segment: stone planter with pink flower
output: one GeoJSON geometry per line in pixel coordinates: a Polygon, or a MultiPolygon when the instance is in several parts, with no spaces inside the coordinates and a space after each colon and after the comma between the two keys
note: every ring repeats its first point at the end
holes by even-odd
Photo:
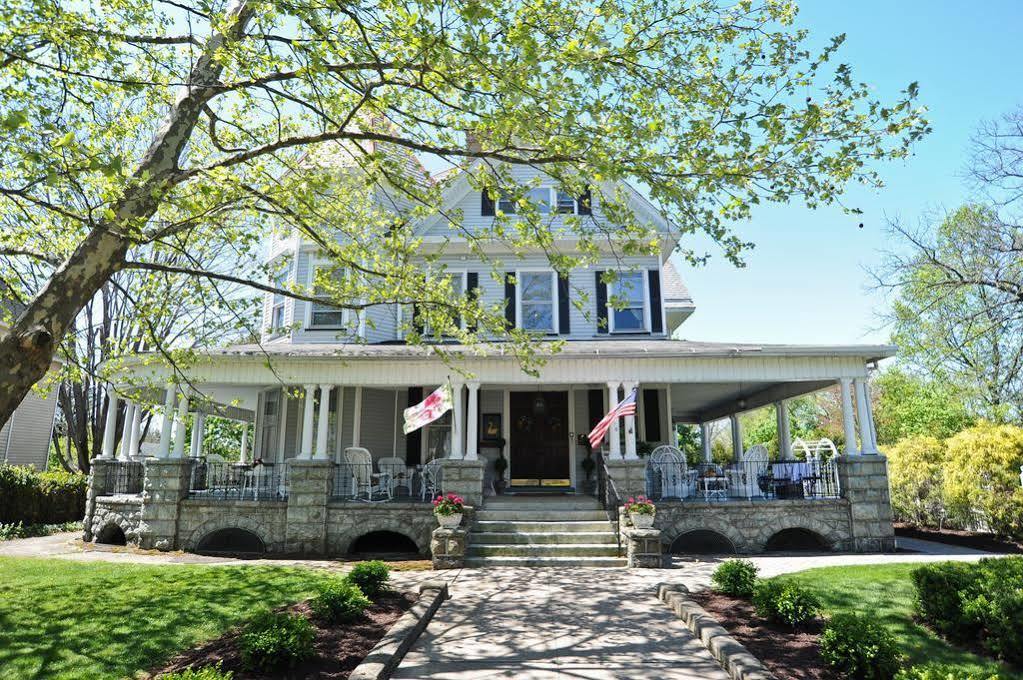
{"type": "Polygon", "coordinates": [[[464,509],[464,502],[462,498],[452,493],[445,495],[439,495],[433,500],[434,512],[439,524],[442,528],[451,529],[458,527],[462,520],[464,509]]]}
{"type": "Polygon", "coordinates": [[[654,503],[644,496],[641,495],[637,497],[630,497],[624,507],[626,514],[628,515],[633,526],[638,529],[648,529],[653,526],[656,510],[654,503]]]}

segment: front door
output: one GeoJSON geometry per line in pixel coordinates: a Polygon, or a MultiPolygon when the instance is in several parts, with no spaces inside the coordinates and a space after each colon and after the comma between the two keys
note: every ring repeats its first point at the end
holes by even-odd
{"type": "Polygon", "coordinates": [[[570,486],[568,412],[567,392],[510,392],[510,478],[512,486],[570,486]]]}

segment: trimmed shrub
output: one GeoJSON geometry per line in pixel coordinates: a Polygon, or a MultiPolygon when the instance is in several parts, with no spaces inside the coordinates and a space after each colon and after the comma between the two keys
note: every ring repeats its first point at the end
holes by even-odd
{"type": "Polygon", "coordinates": [[[374,599],[386,590],[389,577],[389,569],[384,562],[376,560],[357,563],[347,575],[347,580],[357,586],[369,599],[374,599]]]}
{"type": "Polygon", "coordinates": [[[808,622],[817,616],[821,607],[820,600],[813,593],[794,583],[775,580],[759,581],[753,596],[753,602],[757,615],[769,620],[795,627],[808,622]]]}
{"type": "Polygon", "coordinates": [[[0,523],[0,541],[23,538],[46,536],[67,531],[82,530],[82,521],[74,521],[57,524],[44,524],[24,525],[20,522],[9,524],[4,524],[0,523]]]}
{"type": "Polygon", "coordinates": [[[712,579],[716,590],[735,597],[750,598],[754,593],[756,588],[758,568],[749,559],[726,560],[713,572],[712,579]]]}
{"type": "Polygon", "coordinates": [[[915,666],[901,670],[895,675],[895,680],[999,680],[999,674],[973,673],[958,666],[948,665],[927,664],[915,666]]]}
{"type": "Polygon", "coordinates": [[[229,671],[223,671],[219,662],[214,666],[208,666],[197,669],[190,667],[184,670],[165,674],[159,676],[160,680],[232,680],[234,676],[233,672],[229,671]]]}
{"type": "Polygon", "coordinates": [[[896,518],[919,525],[937,525],[944,509],[944,499],[942,493],[942,465],[945,455],[945,446],[939,439],[927,436],[914,436],[901,440],[883,451],[888,459],[888,468],[891,490],[891,505],[896,518]]]}
{"type": "Polygon", "coordinates": [[[832,669],[843,676],[855,680],[889,680],[894,677],[901,664],[901,655],[894,637],[884,627],[865,616],[849,613],[834,615],[826,625],[820,639],[820,649],[823,660],[832,669]]]}
{"type": "Polygon", "coordinates": [[[313,656],[315,633],[313,625],[304,616],[282,612],[273,612],[266,610],[256,614],[244,628],[239,638],[239,646],[243,661],[248,668],[255,669],[271,669],[285,667],[294,667],[297,663],[313,656]]]}
{"type": "Polygon", "coordinates": [[[917,597],[917,610],[922,619],[937,631],[953,641],[969,645],[978,643],[991,655],[1016,665],[1023,665],[1023,629],[1018,622],[1023,621],[1023,557],[985,558],[976,563],[945,563],[925,565],[913,570],[912,575],[917,597]]]}
{"type": "Polygon", "coordinates": [[[87,476],[59,471],[38,471],[30,467],[14,466],[0,463],[0,523],[29,525],[44,524],[56,524],[80,520],[84,517],[87,486],[87,476]]]}
{"type": "Polygon", "coordinates": [[[318,618],[331,623],[345,623],[358,618],[371,603],[358,586],[346,579],[334,579],[322,587],[319,594],[311,602],[312,609],[318,618]]]}
{"type": "Polygon", "coordinates": [[[1023,492],[1020,488],[1020,467],[1023,463],[1023,428],[1009,425],[998,425],[982,422],[976,426],[962,431],[947,441],[947,455],[943,471],[943,492],[948,504],[949,513],[958,521],[967,525],[972,522],[975,512],[979,512],[991,530],[999,537],[1023,537],[1023,492]]]}

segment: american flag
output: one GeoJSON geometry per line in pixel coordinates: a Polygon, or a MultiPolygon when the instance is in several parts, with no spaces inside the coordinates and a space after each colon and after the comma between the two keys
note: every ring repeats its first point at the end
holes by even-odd
{"type": "Polygon", "coordinates": [[[636,414],[636,410],[637,388],[634,388],[624,399],[601,419],[589,434],[589,441],[592,449],[596,449],[604,439],[608,430],[613,422],[618,418],[625,416],[636,414]]]}

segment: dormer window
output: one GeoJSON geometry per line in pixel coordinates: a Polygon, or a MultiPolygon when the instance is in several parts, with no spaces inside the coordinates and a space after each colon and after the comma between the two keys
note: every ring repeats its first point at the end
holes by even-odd
{"type": "Polygon", "coordinates": [[[314,302],[310,305],[309,327],[320,329],[339,329],[344,327],[346,318],[346,310],[338,307],[331,302],[338,286],[344,281],[345,269],[332,264],[315,264],[312,269],[312,287],[314,296],[326,300],[322,303],[314,302]]]}

